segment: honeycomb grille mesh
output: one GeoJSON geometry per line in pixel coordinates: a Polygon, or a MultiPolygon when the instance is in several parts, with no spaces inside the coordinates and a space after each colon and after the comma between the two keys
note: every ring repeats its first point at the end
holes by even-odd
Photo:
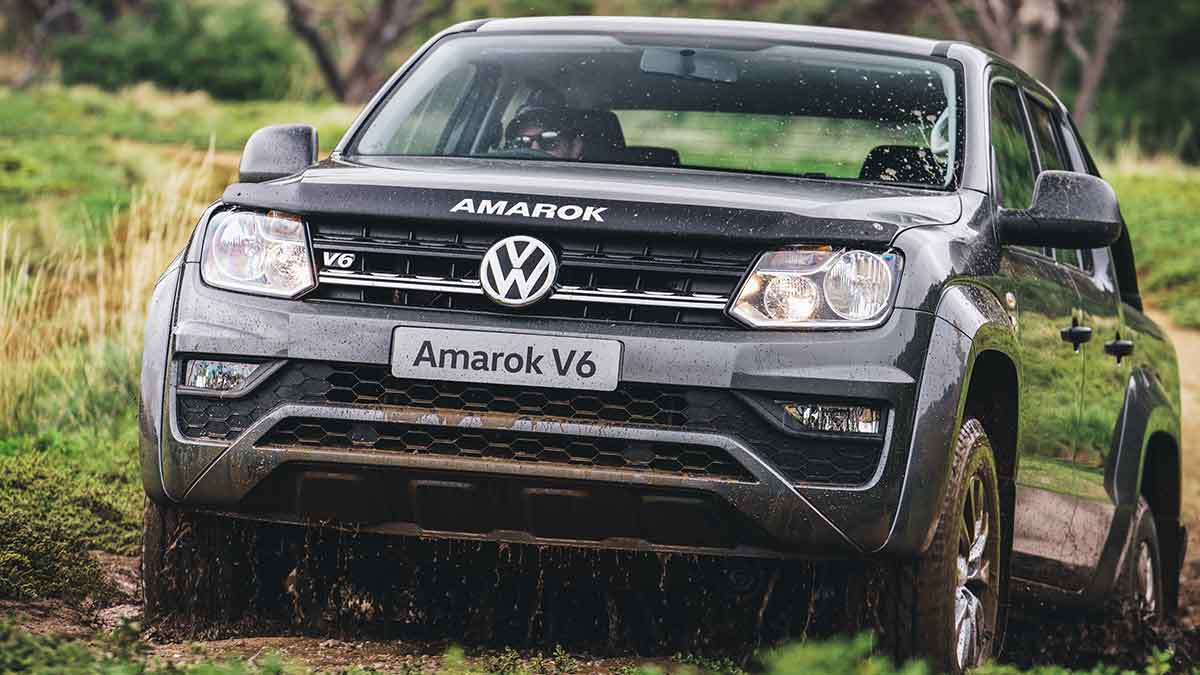
{"type": "Polygon", "coordinates": [[[259,443],[266,446],[298,446],[349,449],[368,449],[426,455],[612,468],[616,469],[690,475],[700,475],[753,481],[753,476],[721,449],[703,445],[538,433],[522,431],[386,423],[307,418],[289,418],[278,423],[259,443]]]}
{"type": "Polygon", "coordinates": [[[285,403],[398,406],[484,413],[503,413],[584,423],[605,423],[716,432],[736,436],[794,481],[838,485],[860,485],[869,482],[877,469],[883,449],[883,440],[856,441],[848,439],[801,438],[779,431],[732,390],[623,383],[612,393],[451,382],[407,380],[393,377],[386,366],[300,361],[289,363],[246,397],[227,400],[177,395],[177,425],[187,437],[231,441],[273,408],[285,403]]]}

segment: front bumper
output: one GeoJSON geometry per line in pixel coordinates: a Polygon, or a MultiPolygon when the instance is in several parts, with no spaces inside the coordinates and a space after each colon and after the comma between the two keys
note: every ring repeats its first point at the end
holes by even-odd
{"type": "MultiPolygon", "coordinates": [[[[786,333],[470,315],[324,302],[285,301],[225,292],[202,285],[196,265],[186,262],[167,275],[157,288],[147,332],[142,397],[143,473],[148,494],[197,507],[280,521],[337,518],[364,529],[404,534],[629,549],[816,558],[849,556],[879,551],[908,553],[921,547],[925,524],[904,525],[904,537],[894,537],[902,501],[918,491],[907,489],[914,411],[932,334],[949,326],[926,313],[898,308],[884,326],[871,331],[786,333]],[[191,356],[251,358],[280,363],[280,376],[291,369],[387,368],[394,326],[516,331],[620,339],[625,345],[621,384],[749,401],[735,416],[724,402],[706,424],[647,424],[634,420],[529,415],[527,410],[470,412],[431,405],[389,405],[353,397],[329,398],[327,386],[296,383],[284,396],[260,397],[248,413],[227,402],[222,434],[197,433],[187,397],[178,396],[179,365],[191,356]],[[888,411],[878,459],[864,481],[840,485],[807,481],[752,429],[770,427],[769,414],[748,422],[753,401],[784,397],[805,400],[867,401],[888,411]],[[479,446],[536,439],[545,461],[501,461],[476,452],[415,452],[405,433],[442,438],[467,428],[479,446]],[[679,470],[632,470],[610,448],[634,445],[677,448],[666,461],[679,470]],[[285,432],[305,423],[320,429],[320,442],[289,442],[285,432]],[[568,447],[581,440],[614,461],[579,461],[568,447]],[[375,441],[382,435],[410,451],[396,452],[375,441]]],[[[806,444],[836,443],[838,439],[797,438],[789,451],[804,459],[806,444]]]]}

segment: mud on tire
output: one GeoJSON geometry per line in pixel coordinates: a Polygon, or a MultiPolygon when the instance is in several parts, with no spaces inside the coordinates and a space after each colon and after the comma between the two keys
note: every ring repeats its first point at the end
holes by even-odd
{"type": "Polygon", "coordinates": [[[1132,536],[1118,583],[1119,611],[1135,623],[1152,623],[1165,617],[1167,605],[1164,601],[1164,580],[1162,574],[1163,567],[1160,555],[1160,547],[1153,513],[1144,497],[1140,497],[1133,520],[1132,536]]]}
{"type": "Polygon", "coordinates": [[[1004,591],[1003,546],[998,476],[990,441],[977,419],[965,419],[961,427],[954,452],[952,469],[932,544],[921,559],[891,566],[878,598],[880,640],[899,660],[924,656],[936,672],[959,673],[989,658],[1000,641],[999,606],[1004,591]],[[964,612],[975,615],[976,632],[965,646],[961,641],[963,624],[964,612]]]}

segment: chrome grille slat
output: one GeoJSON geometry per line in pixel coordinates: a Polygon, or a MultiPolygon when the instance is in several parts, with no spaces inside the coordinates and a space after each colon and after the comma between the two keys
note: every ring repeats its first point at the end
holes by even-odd
{"type": "Polygon", "coordinates": [[[720,242],[704,246],[651,235],[632,240],[627,234],[617,241],[605,241],[600,235],[572,232],[537,235],[559,252],[560,268],[557,289],[540,304],[514,311],[493,305],[484,297],[478,278],[478,265],[491,243],[505,235],[430,223],[324,223],[310,220],[313,247],[317,254],[320,285],[311,298],[473,313],[514,313],[534,317],[554,317],[640,323],[660,323],[733,327],[723,310],[758,251],[747,246],[720,242]],[[323,252],[356,253],[355,263],[349,270],[324,265],[323,252]]]}
{"type": "MultiPolygon", "coordinates": [[[[679,295],[655,292],[628,291],[617,289],[600,289],[592,290],[573,287],[564,287],[551,294],[550,299],[573,302],[596,302],[620,304],[624,303],[671,307],[723,310],[729,298],[707,294],[679,295]]],[[[376,273],[321,272],[319,282],[337,285],[359,286],[481,295],[482,291],[478,280],[461,280],[441,278],[413,277],[376,273]]]]}

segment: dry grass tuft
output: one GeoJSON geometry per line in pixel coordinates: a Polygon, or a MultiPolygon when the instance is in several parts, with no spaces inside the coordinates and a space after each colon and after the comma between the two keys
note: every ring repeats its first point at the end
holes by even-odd
{"type": "MultiPolygon", "coordinates": [[[[228,167],[215,163],[212,151],[187,158],[135,196],[129,209],[118,214],[107,239],[100,247],[73,247],[59,243],[50,259],[35,255],[11,234],[8,225],[0,226],[0,432],[55,427],[54,411],[67,411],[53,402],[90,398],[94,373],[89,373],[90,363],[118,361],[119,371],[130,370],[135,378],[146,304],[157,277],[184,246],[198,214],[229,177],[228,167]]],[[[118,386],[123,390],[134,383],[126,382],[118,386]]]]}

